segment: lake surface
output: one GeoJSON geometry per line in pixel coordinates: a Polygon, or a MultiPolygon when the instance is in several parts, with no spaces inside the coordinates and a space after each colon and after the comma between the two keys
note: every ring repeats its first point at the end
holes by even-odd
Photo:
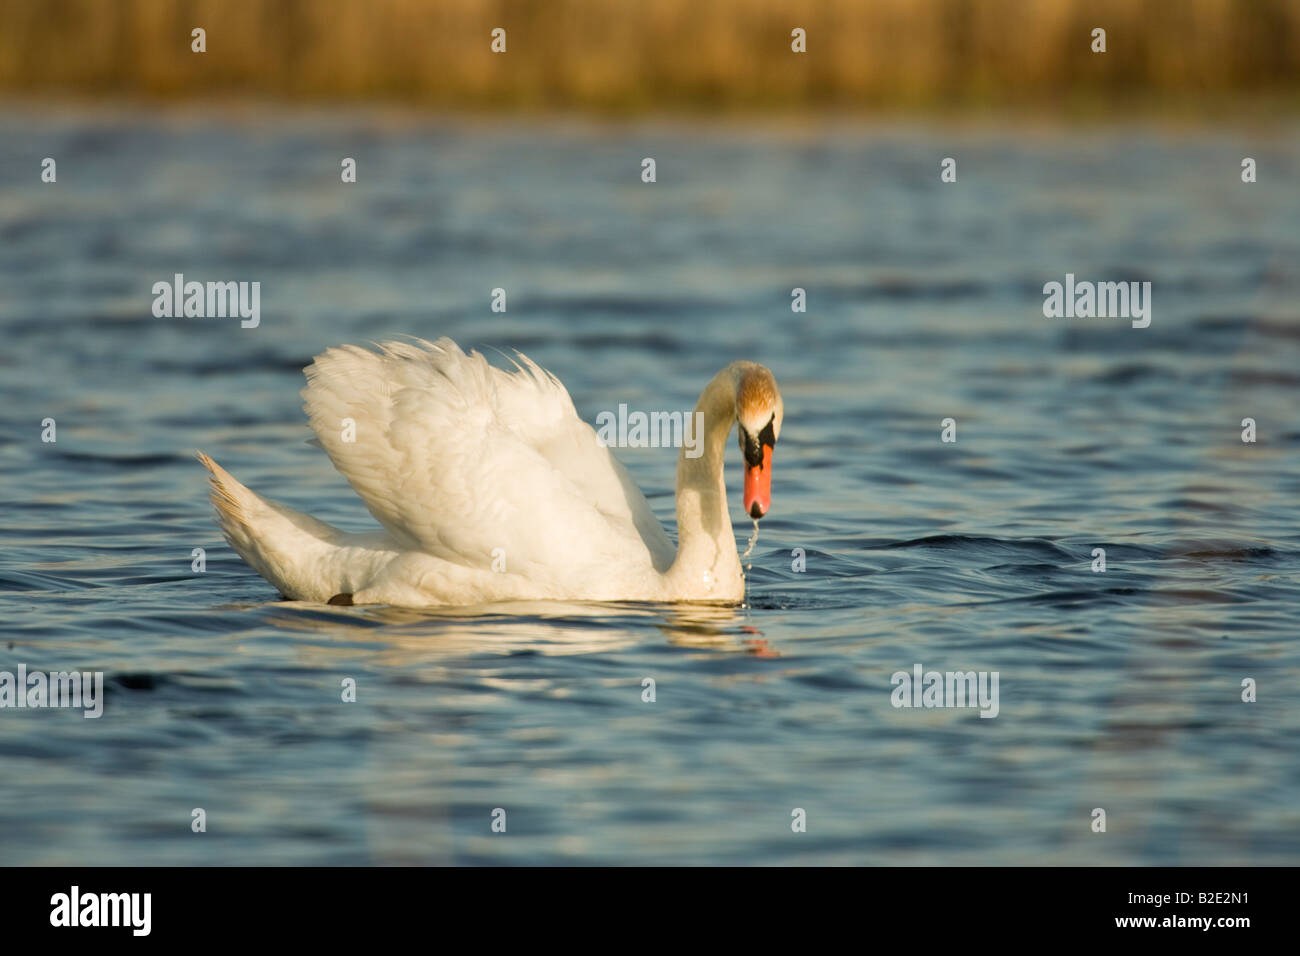
{"type": "MultiPolygon", "coordinates": [[[[0,111],[0,670],[103,670],[103,718],[68,710],[0,710],[0,864],[1300,864],[1299,706],[1300,440],[1300,134],[1284,129],[803,124],[792,126],[427,120],[396,114],[0,111]],[[787,412],[744,608],[558,604],[426,611],[286,603],[221,541],[193,450],[204,449],[252,488],[353,531],[373,527],[365,509],[309,438],[298,395],[302,367],[325,346],[405,334],[527,353],[565,381],[584,419],[615,408],[689,409],[713,372],[738,357],[769,364],[782,384],[787,412]],[[1044,318],[1042,285],[1065,277],[1152,282],[1152,325],[1137,330],[1124,318],[1044,318]],[[180,272],[190,279],[261,282],[261,320],[153,317],[151,286],[180,272]],[[1000,712],[893,707],[891,674],[924,670],[999,672],[1000,712]],[[1240,182],[1242,156],[1258,160],[1259,183],[1240,182]],[[357,159],[358,183],[340,183],[341,158],[357,159]],[[958,182],[939,182],[942,158],[957,158],[958,182]],[[57,184],[39,181],[45,156],[57,159],[57,184]],[[656,158],[657,183],[640,182],[642,158],[656,158]],[[792,288],[807,290],[807,313],[791,312],[792,288]],[[191,833],[192,809],[206,810],[207,833],[191,833]],[[508,312],[489,310],[496,287],[507,290],[508,312]],[[42,419],[56,419],[57,442],[42,442],[42,419]],[[952,417],[957,442],[941,442],[941,420],[952,417]],[[1257,442],[1240,439],[1245,417],[1257,421],[1257,442]],[[192,549],[206,549],[206,571],[191,571],[192,549]]],[[[673,449],[620,451],[663,520],[673,521],[673,449]]],[[[743,545],[738,449],[727,470],[743,545]]]]}

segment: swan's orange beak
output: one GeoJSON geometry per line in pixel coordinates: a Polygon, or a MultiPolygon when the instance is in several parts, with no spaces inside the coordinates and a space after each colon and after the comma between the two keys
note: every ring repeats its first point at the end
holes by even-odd
{"type": "Polygon", "coordinates": [[[754,519],[762,518],[770,509],[772,445],[763,444],[762,449],[762,460],[760,465],[746,467],[743,496],[743,505],[746,512],[754,519]]]}

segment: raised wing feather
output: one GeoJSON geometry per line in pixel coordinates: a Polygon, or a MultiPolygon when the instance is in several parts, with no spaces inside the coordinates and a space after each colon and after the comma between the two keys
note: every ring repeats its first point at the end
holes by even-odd
{"type": "Polygon", "coordinates": [[[307,368],[304,407],[318,441],[379,522],[405,546],[475,566],[490,567],[497,548],[511,570],[551,568],[553,573],[581,574],[584,568],[618,563],[648,564],[663,572],[672,561],[673,549],[658,521],[621,464],[597,442],[594,431],[578,418],[569,395],[559,381],[522,355],[513,372],[492,367],[479,352],[465,353],[446,337],[437,342],[383,343],[377,352],[350,345],[326,350],[307,368]],[[346,442],[345,418],[355,422],[355,440],[346,442]]]}

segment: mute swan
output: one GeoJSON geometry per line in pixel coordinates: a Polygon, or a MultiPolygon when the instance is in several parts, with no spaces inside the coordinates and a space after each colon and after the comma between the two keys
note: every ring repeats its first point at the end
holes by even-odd
{"type": "Polygon", "coordinates": [[[338,604],[387,604],[415,607],[545,599],[741,602],[744,580],[726,504],[722,455],[734,421],[745,462],[743,503],[746,514],[759,519],[769,510],[772,455],[782,424],[783,403],[771,371],[753,362],[736,361],[717,374],[699,397],[704,432],[691,457],[685,444],[678,458],[676,485],[677,550],[625,469],[577,413],[561,381],[521,354],[509,372],[444,338],[436,342],[386,342],[373,351],[354,346],[330,347],[305,369],[304,407],[317,441],[383,527],[374,533],[350,534],[256,494],[201,452],[197,456],[209,472],[218,520],[228,542],[252,567],[290,599],[338,604]]]}

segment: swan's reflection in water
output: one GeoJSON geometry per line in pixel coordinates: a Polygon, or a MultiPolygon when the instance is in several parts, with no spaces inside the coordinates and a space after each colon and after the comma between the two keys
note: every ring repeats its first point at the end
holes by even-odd
{"type": "MultiPolygon", "coordinates": [[[[338,699],[337,677],[356,676],[363,709],[340,711],[340,726],[361,719],[366,732],[349,749],[350,768],[337,770],[352,788],[346,825],[348,858],[378,865],[427,865],[505,860],[504,851],[533,853],[538,861],[560,863],[587,857],[596,849],[581,832],[570,832],[574,810],[565,793],[602,794],[607,807],[627,779],[638,780],[639,767],[664,759],[666,740],[680,740],[696,732],[681,716],[712,707],[710,692],[700,696],[698,679],[683,676],[701,666],[699,680],[717,682],[725,699],[735,674],[714,671],[719,654],[775,656],[743,608],[703,604],[681,605],[545,603],[450,609],[415,610],[386,607],[334,607],[283,601],[260,608],[264,626],[255,631],[289,639],[301,663],[317,672],[332,672],[329,693],[338,699]],[[659,704],[644,701],[644,677],[675,681],[677,689],[659,704]],[[507,813],[510,843],[491,833],[489,815],[499,807],[507,813]],[[614,733],[621,744],[612,752],[599,741],[604,733],[614,733]],[[702,659],[665,662],[664,653],[702,659]],[[541,657],[572,657],[548,666],[541,657]]],[[[629,819],[623,841],[634,845],[639,822],[629,819]]],[[[244,637],[240,648],[256,652],[244,637]]]]}
{"type": "Polygon", "coordinates": [[[700,604],[663,605],[659,609],[663,621],[658,626],[671,644],[684,647],[695,647],[727,651],[742,651],[761,657],[776,657],[780,654],[770,647],[759,629],[749,621],[744,609],[731,606],[700,604]]]}
{"type": "Polygon", "coordinates": [[[267,606],[267,622],[285,631],[318,635],[321,640],[302,642],[303,649],[319,663],[331,657],[348,659],[363,655],[379,666],[406,667],[469,655],[532,653],[555,656],[610,652],[644,643],[648,624],[660,631],[672,646],[777,657],[743,607],[703,603],[662,604],[567,602],[520,602],[459,608],[409,609],[384,606],[336,608],[302,602],[284,601],[267,606]]]}

